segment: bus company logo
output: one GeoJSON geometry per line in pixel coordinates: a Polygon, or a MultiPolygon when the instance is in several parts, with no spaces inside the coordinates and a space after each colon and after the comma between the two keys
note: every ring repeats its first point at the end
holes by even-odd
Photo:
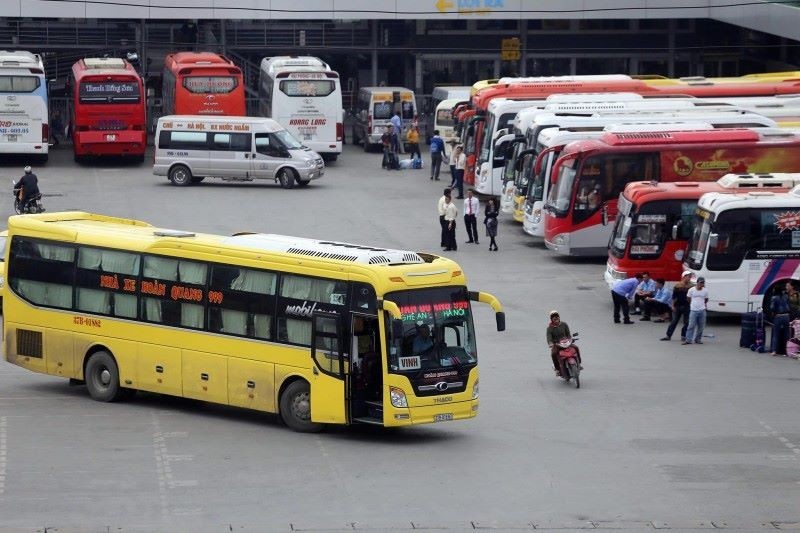
{"type": "Polygon", "coordinates": [[[288,315],[303,317],[307,318],[311,318],[318,305],[316,302],[309,306],[305,299],[301,305],[287,305],[285,310],[285,314],[288,315]]]}
{"type": "Polygon", "coordinates": [[[673,164],[673,168],[676,174],[680,176],[685,176],[689,175],[693,171],[694,167],[693,161],[686,156],[680,156],[674,160],[673,164]]]}
{"type": "Polygon", "coordinates": [[[787,230],[795,230],[800,228],[800,211],[788,212],[789,211],[774,215],[776,219],[774,223],[780,234],[787,230]]]}
{"type": "Polygon", "coordinates": [[[705,161],[697,162],[695,166],[698,170],[702,171],[706,171],[719,172],[719,171],[726,172],[730,170],[730,164],[728,161],[720,160],[714,161],[705,161]]]}

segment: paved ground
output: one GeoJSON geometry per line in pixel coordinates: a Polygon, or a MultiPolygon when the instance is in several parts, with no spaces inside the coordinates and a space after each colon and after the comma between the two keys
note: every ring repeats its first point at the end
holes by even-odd
{"type": "MultiPolygon", "coordinates": [[[[167,531],[352,530],[595,529],[690,531],[715,528],[749,530],[800,528],[800,363],[739,350],[736,321],[712,320],[707,329],[717,336],[704,345],[687,347],[658,341],[664,330],[659,324],[612,325],[609,294],[602,280],[603,262],[556,259],[507,219],[500,222],[499,253],[488,253],[487,247],[462,244],[453,256],[462,264],[473,288],[494,292],[507,307],[508,331],[498,334],[489,308],[476,307],[481,365],[481,413],[471,421],[397,430],[336,428],[318,435],[293,434],[273,416],[143,393],[130,403],[108,405],[91,401],[83,388],[71,388],[63,381],[0,363],[0,530],[41,531],[46,526],[63,531],[167,531]],[[544,340],[547,310],[557,307],[573,330],[580,330],[586,368],[578,391],[553,378],[544,340]]],[[[346,155],[309,189],[285,191],[273,185],[207,183],[191,188],[175,188],[143,167],[97,164],[76,167],[68,150],[55,151],[48,166],[37,170],[48,210],[80,208],[144,220],[168,227],[225,233],[245,230],[293,234],[439,252],[435,203],[446,181],[431,182],[426,171],[380,171],[379,156],[347,146],[346,155]]],[[[7,178],[17,177],[22,161],[0,167],[7,178]]],[[[0,215],[10,215],[10,193],[0,215]]]]}

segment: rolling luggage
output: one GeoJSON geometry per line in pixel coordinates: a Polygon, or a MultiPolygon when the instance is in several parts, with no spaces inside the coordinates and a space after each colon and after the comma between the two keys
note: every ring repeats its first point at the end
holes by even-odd
{"type": "Polygon", "coordinates": [[[741,319],[741,329],[739,346],[745,348],[751,348],[751,346],[755,344],[756,336],[756,322],[758,313],[750,311],[742,314],[741,319]]]}
{"type": "Polygon", "coordinates": [[[751,350],[761,353],[765,352],[766,348],[765,344],[766,340],[765,321],[763,312],[760,308],[756,313],[755,330],[755,342],[750,346],[751,350]]]}

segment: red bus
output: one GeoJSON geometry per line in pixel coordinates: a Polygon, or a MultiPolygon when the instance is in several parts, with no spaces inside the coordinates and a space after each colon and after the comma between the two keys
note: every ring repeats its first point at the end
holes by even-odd
{"type": "Polygon", "coordinates": [[[720,130],[635,133],[605,133],[598,139],[575,141],[565,146],[551,173],[553,182],[545,207],[544,220],[545,246],[564,255],[606,256],[609,239],[617,211],[618,198],[626,185],[633,181],[675,182],[680,181],[715,181],[727,173],[800,172],[800,135],[783,130],[718,129],[720,130]]]}
{"type": "Polygon", "coordinates": [[[130,63],[120,58],[84,58],[73,64],[68,85],[71,91],[70,120],[75,161],[87,156],[128,156],[143,162],[146,145],[146,120],[145,103],[142,79],[130,63]]]}
{"type": "Polygon", "coordinates": [[[230,59],[217,54],[205,52],[182,52],[168,55],[165,57],[162,91],[162,106],[164,115],[215,115],[246,116],[245,93],[242,71],[230,59]]]}
{"type": "Polygon", "coordinates": [[[617,206],[618,212],[608,245],[608,258],[604,280],[611,286],[616,280],[628,278],[637,272],[648,271],[653,279],[663,278],[667,281],[678,281],[683,270],[683,257],[687,242],[692,234],[696,208],[699,198],[707,192],[732,193],[748,193],[758,189],[784,193],[800,183],[800,174],[781,173],[769,174],[727,174],[715,182],[633,182],[628,184],[619,198],[617,206]]]}
{"type": "Polygon", "coordinates": [[[464,181],[471,184],[475,182],[475,172],[479,165],[476,155],[484,144],[484,123],[489,103],[493,98],[528,99],[543,99],[552,94],[569,93],[627,92],[641,94],[647,97],[690,96],[703,98],[773,96],[784,94],[800,94],[800,80],[796,72],[770,73],[755,76],[744,76],[739,78],[657,79],[637,79],[623,75],[571,76],[546,78],[492,85],[479,91],[473,96],[471,104],[477,117],[483,117],[483,121],[473,119],[473,124],[465,127],[466,138],[464,143],[467,162],[464,181]],[[475,147],[472,152],[467,151],[470,146],[475,147]]]}

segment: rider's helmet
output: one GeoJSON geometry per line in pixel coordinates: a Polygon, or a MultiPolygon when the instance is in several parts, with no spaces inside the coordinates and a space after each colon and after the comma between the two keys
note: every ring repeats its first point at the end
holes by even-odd
{"type": "Polygon", "coordinates": [[[32,169],[31,166],[25,166],[24,168],[24,172],[25,174],[29,174],[32,173],[32,169]]]}
{"type": "Polygon", "coordinates": [[[551,310],[548,316],[551,320],[553,317],[557,317],[559,316],[559,312],[556,310],[551,310]]]}

